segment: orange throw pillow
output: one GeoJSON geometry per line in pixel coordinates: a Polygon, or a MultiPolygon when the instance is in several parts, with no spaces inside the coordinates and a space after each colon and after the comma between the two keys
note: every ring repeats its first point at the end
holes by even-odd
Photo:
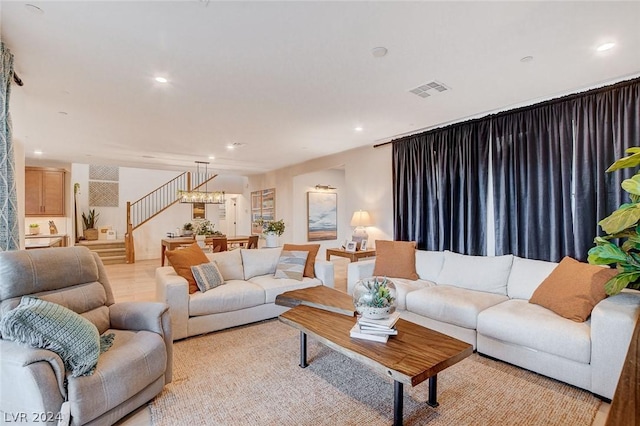
{"type": "Polygon", "coordinates": [[[416,271],[415,258],[416,242],[376,240],[375,244],[376,256],[374,270],[374,276],[383,276],[393,278],[403,278],[413,280],[417,280],[419,277],[416,271]]]}
{"type": "Polygon", "coordinates": [[[209,260],[197,243],[193,243],[193,244],[185,248],[167,251],[166,256],[176,272],[179,275],[187,280],[189,285],[189,295],[199,290],[190,267],[210,262],[209,260]]]}
{"type": "Polygon", "coordinates": [[[544,281],[538,287],[534,292],[529,302],[542,306],[568,319],[578,322],[584,322],[590,315],[595,305],[606,298],[604,286],[607,281],[617,274],[617,270],[583,263],[566,256],[544,281]]]}
{"type": "Polygon", "coordinates": [[[305,267],[303,275],[305,277],[315,278],[315,272],[314,270],[316,257],[320,247],[320,244],[295,245],[296,244],[284,244],[283,251],[308,251],[309,253],[306,260],[305,267]]]}

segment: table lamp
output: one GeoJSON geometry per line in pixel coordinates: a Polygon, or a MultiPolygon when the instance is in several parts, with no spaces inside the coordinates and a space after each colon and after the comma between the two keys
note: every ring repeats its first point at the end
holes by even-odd
{"type": "Polygon", "coordinates": [[[354,212],[349,226],[355,227],[355,229],[352,236],[352,240],[357,243],[357,249],[359,251],[362,240],[368,239],[368,235],[365,229],[366,226],[372,226],[370,215],[367,211],[361,210],[354,212]]]}

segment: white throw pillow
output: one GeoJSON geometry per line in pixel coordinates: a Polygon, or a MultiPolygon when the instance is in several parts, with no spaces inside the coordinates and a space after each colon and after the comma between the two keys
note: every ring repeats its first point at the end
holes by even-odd
{"type": "Polygon", "coordinates": [[[507,289],[509,298],[529,300],[536,289],[550,274],[557,267],[558,263],[538,260],[527,259],[515,256],[508,281],[507,289]]]}
{"type": "Polygon", "coordinates": [[[476,256],[466,255],[445,251],[443,268],[437,280],[437,284],[444,284],[467,289],[487,292],[504,295],[507,295],[507,284],[513,260],[513,255],[495,256],[476,256]]]}
{"type": "Polygon", "coordinates": [[[256,276],[269,275],[275,274],[276,269],[282,248],[265,248],[261,249],[240,249],[244,271],[244,279],[248,280],[256,276]]]}
{"type": "Polygon", "coordinates": [[[439,251],[416,250],[415,254],[416,260],[416,271],[421,279],[431,281],[436,281],[442,269],[444,260],[444,253],[439,251]]]}
{"type": "Polygon", "coordinates": [[[215,262],[210,262],[190,267],[199,290],[204,293],[209,290],[224,284],[224,279],[215,262]]]}
{"type": "Polygon", "coordinates": [[[275,274],[275,278],[282,278],[295,279],[299,281],[302,281],[307,258],[310,252],[306,251],[291,251],[283,250],[279,258],[275,274]]]}
{"type": "Polygon", "coordinates": [[[234,280],[244,280],[244,273],[241,255],[238,250],[234,250],[230,251],[226,251],[207,254],[207,256],[211,261],[215,261],[219,270],[221,273],[225,281],[234,280]]]}

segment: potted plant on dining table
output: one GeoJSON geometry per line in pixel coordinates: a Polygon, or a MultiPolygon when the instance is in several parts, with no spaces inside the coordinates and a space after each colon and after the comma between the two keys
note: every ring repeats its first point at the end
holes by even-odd
{"type": "Polygon", "coordinates": [[[262,227],[263,231],[263,235],[265,239],[265,247],[269,248],[278,246],[278,237],[282,235],[285,229],[285,225],[283,219],[276,221],[266,221],[261,218],[256,221],[257,225],[262,227]]]}

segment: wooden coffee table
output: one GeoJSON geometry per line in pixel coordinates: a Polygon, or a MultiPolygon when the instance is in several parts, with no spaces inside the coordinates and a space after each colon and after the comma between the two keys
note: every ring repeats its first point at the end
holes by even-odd
{"type": "MultiPolygon", "coordinates": [[[[403,385],[407,384],[413,387],[428,379],[429,383],[428,405],[437,407],[437,373],[473,354],[472,345],[443,334],[401,319],[397,323],[398,335],[390,337],[387,343],[383,343],[351,338],[349,333],[355,322],[355,317],[306,305],[303,300],[299,305],[280,315],[280,321],[300,330],[300,366],[304,369],[307,365],[307,334],[334,350],[366,365],[381,375],[394,379],[394,425],[402,425],[403,399],[403,385]]],[[[334,300],[352,299],[349,295],[330,289],[345,296],[336,295],[334,300]]]]}

